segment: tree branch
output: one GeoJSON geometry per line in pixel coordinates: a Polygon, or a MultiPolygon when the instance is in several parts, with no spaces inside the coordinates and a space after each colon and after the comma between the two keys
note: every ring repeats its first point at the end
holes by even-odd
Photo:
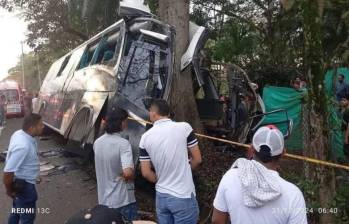
{"type": "Polygon", "coordinates": [[[233,13],[229,10],[222,9],[222,10],[215,9],[211,7],[207,6],[204,7],[208,10],[215,10],[215,11],[226,15],[237,19],[240,21],[249,25],[263,34],[265,34],[265,30],[257,25],[252,21],[242,17],[238,15],[233,13]]]}
{"type": "Polygon", "coordinates": [[[81,32],[74,29],[68,25],[67,25],[63,23],[61,23],[61,25],[63,29],[63,31],[69,33],[78,37],[83,40],[87,40],[90,38],[87,35],[81,32]]]}

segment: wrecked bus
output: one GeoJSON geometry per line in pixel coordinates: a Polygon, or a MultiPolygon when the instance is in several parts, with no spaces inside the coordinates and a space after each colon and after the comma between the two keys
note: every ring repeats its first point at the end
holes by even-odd
{"type": "MultiPolygon", "coordinates": [[[[100,134],[102,120],[110,106],[118,106],[128,111],[135,120],[131,120],[125,133],[128,137],[136,155],[138,155],[138,145],[141,135],[145,132],[148,115],[147,105],[150,99],[158,98],[169,99],[173,73],[175,31],[173,27],[158,20],[150,12],[149,8],[145,7],[130,6],[120,2],[120,14],[123,18],[62,57],[52,64],[40,89],[38,106],[33,110],[41,115],[46,126],[62,135],[71,142],[75,142],[81,146],[90,145],[100,134]]],[[[202,97],[196,101],[203,125],[218,135],[222,134],[243,141],[247,140],[248,132],[262,120],[248,119],[258,113],[263,113],[263,107],[246,74],[234,68],[230,68],[231,92],[226,106],[220,101],[215,82],[210,74],[209,69],[204,67],[200,61],[200,51],[208,38],[206,28],[190,23],[190,44],[187,51],[182,57],[181,69],[192,69],[195,93],[202,91],[202,97]]]]}

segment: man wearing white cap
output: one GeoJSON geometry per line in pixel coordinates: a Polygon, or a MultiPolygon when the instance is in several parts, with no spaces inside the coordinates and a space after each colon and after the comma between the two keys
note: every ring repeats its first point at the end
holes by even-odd
{"type": "Polygon", "coordinates": [[[277,171],[280,159],[284,151],[284,141],[283,134],[274,126],[270,125],[259,128],[253,137],[252,146],[254,153],[253,160],[249,160],[242,158],[236,160],[232,167],[223,177],[219,185],[213,205],[214,207],[212,222],[216,224],[227,223],[229,216],[231,224],[307,224],[305,201],[302,193],[298,187],[280,177],[277,171]]]}

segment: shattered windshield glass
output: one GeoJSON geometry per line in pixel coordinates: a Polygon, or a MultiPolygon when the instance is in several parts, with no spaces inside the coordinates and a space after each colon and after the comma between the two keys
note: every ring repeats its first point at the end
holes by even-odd
{"type": "Polygon", "coordinates": [[[141,41],[134,41],[128,51],[121,68],[123,75],[123,83],[121,92],[125,96],[133,103],[140,107],[144,107],[144,100],[161,97],[165,88],[167,77],[167,65],[166,63],[167,55],[166,51],[162,50],[158,45],[141,41]]]}

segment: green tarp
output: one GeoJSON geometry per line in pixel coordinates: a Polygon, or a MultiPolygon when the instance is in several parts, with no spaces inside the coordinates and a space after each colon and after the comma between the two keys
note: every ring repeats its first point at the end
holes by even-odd
{"type": "MultiPolygon", "coordinates": [[[[288,118],[293,120],[293,128],[292,135],[287,139],[285,143],[288,150],[302,150],[302,142],[301,117],[301,104],[304,93],[303,91],[297,91],[292,88],[280,87],[268,86],[263,89],[263,99],[267,112],[274,111],[274,110],[283,109],[287,110],[288,118]]],[[[287,121],[286,112],[280,112],[272,114],[266,116],[262,124],[268,124],[272,123],[277,125],[280,130],[285,134],[287,133],[287,123],[284,121],[287,121]]]]}
{"type": "MultiPolygon", "coordinates": [[[[292,134],[286,141],[286,146],[288,150],[299,150],[303,149],[302,117],[301,109],[302,107],[302,100],[306,92],[302,91],[297,91],[292,88],[268,86],[263,89],[263,100],[265,104],[266,110],[268,112],[279,109],[283,109],[287,110],[289,119],[293,119],[294,126],[292,134]]],[[[343,74],[349,85],[349,68],[338,68],[337,71],[333,70],[328,71],[325,76],[325,86],[328,99],[328,104],[330,132],[331,149],[335,158],[343,158],[343,132],[341,129],[341,119],[337,113],[338,104],[335,100],[334,93],[334,87],[339,74],[343,74]]],[[[282,131],[285,134],[287,130],[285,123],[277,124],[286,120],[285,113],[281,113],[267,115],[263,122],[264,124],[275,123],[282,131]]]]}

